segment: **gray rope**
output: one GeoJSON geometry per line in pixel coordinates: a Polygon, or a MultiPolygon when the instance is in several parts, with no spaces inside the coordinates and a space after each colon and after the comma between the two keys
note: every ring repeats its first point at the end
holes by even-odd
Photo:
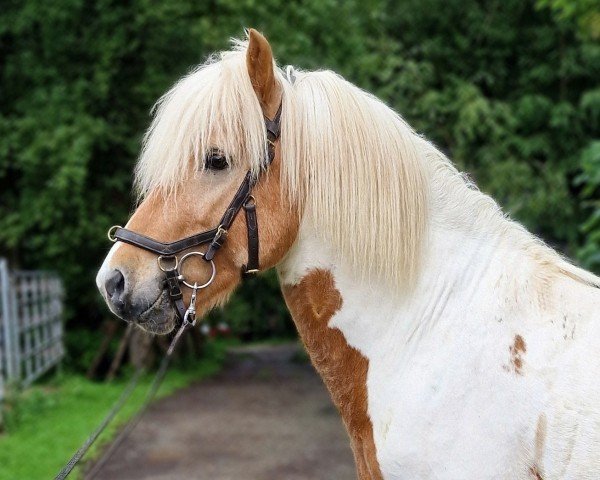
{"type": "MultiPolygon", "coordinates": [[[[144,403],[139,413],[121,431],[105,452],[102,457],[98,460],[87,474],[85,479],[90,480],[94,478],[120,445],[136,427],[147,410],[158,390],[163,380],[172,356],[169,354],[163,357],[159,368],[147,395],[144,403]]],[[[174,339],[173,347],[179,338],[179,336],[174,339]]]]}
{"type": "Polygon", "coordinates": [[[108,425],[114,418],[129,398],[135,388],[144,369],[141,367],[137,369],[129,383],[115,404],[99,425],[86,440],[83,445],[79,448],[60,472],[56,475],[55,480],[63,480],[70,474],[73,469],[108,425]]]}
{"type": "MultiPolygon", "coordinates": [[[[183,332],[189,324],[184,322],[173,339],[167,353],[162,359],[161,363],[146,397],[144,404],[138,415],[131,421],[127,425],[121,432],[102,458],[93,468],[89,475],[95,475],[101,466],[113,453],[117,445],[123,441],[126,437],[136,426],[156,394],[164,378],[172,356],[175,347],[183,332]]],[[[98,437],[110,423],[128,400],[136,386],[144,370],[143,366],[138,368],[129,383],[117,401],[99,425],[86,440],[82,446],[76,451],[69,461],[57,475],[54,480],[64,480],[72,471],[98,437]]]]}

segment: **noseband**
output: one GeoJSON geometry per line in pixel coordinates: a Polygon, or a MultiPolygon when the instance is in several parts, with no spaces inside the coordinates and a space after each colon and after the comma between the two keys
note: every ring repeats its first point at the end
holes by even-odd
{"type": "MultiPolygon", "coordinates": [[[[107,237],[113,242],[121,241],[156,254],[159,268],[166,276],[164,285],[180,319],[186,324],[193,324],[195,319],[195,300],[197,290],[208,287],[215,278],[216,268],[213,260],[216,253],[225,242],[230,227],[240,210],[244,209],[246,219],[248,246],[248,261],[242,268],[242,275],[246,277],[259,272],[259,235],[255,200],[251,193],[258,180],[257,176],[248,171],[234,196],[221,218],[217,227],[170,243],[164,243],[120,226],[111,226],[107,237]],[[192,256],[199,256],[210,263],[212,271],[209,280],[202,285],[188,283],[179,270],[185,261],[192,256]],[[192,299],[188,308],[184,306],[181,284],[192,289],[192,299]],[[209,243],[206,252],[189,252],[179,259],[177,255],[183,251],[209,243]]],[[[273,120],[264,117],[267,136],[267,155],[263,163],[267,168],[275,158],[275,141],[280,137],[281,117],[281,104],[273,120]]]]}

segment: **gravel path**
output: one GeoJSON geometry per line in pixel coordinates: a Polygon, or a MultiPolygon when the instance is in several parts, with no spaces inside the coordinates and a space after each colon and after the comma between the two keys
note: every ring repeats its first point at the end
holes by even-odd
{"type": "Polygon", "coordinates": [[[322,383],[310,365],[297,362],[299,347],[294,345],[241,348],[232,351],[224,371],[215,378],[195,384],[155,403],[134,431],[93,480],[134,480],[141,479],[164,480],[351,480],[356,478],[349,442],[340,419],[322,383]]]}

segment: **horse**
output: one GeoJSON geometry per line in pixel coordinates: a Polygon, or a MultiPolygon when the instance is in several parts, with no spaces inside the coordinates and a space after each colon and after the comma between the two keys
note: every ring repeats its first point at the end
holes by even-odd
{"type": "Polygon", "coordinates": [[[330,71],[306,71],[278,68],[268,40],[253,29],[229,50],[215,55],[183,78],[158,100],[135,171],[135,185],[141,201],[126,226],[112,231],[113,246],[98,273],[96,282],[110,309],[120,317],[158,335],[171,332],[181,317],[187,321],[225,303],[244,276],[275,267],[285,301],[313,364],[321,376],[346,426],[359,479],[599,479],[600,471],[600,278],[575,266],[506,215],[437,149],[384,103],[330,71]],[[189,252],[197,258],[184,268],[189,252]],[[191,251],[207,243],[206,251],[191,251]]]}

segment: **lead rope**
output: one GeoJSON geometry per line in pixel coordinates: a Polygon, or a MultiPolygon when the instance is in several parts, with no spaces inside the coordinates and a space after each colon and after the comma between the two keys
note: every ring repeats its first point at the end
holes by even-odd
{"type": "MultiPolygon", "coordinates": [[[[86,475],[86,479],[90,480],[94,478],[120,445],[136,427],[144,415],[155,396],[164,378],[171,359],[171,355],[168,351],[167,354],[162,358],[161,363],[152,383],[142,407],[136,416],[124,427],[110,446],[98,461],[94,465],[86,475]]],[[[169,350],[171,354],[174,348],[182,334],[189,324],[182,325],[171,343],[169,350]]]]}
{"type": "MultiPolygon", "coordinates": [[[[127,424],[101,459],[91,470],[88,478],[92,478],[97,472],[114,451],[116,445],[122,442],[137,425],[155,396],[164,378],[176,345],[187,327],[195,325],[195,302],[197,285],[195,283],[191,301],[181,326],[172,341],[166,354],[162,359],[158,370],[154,378],[143,405],[137,416],[127,424]],[[191,323],[188,318],[192,318],[191,323]]],[[[93,444],[122,408],[133,392],[145,367],[139,367],[119,398],[102,421],[56,476],[54,480],[65,480],[93,444]]],[[[131,323],[128,328],[133,328],[131,323]]]]}
{"type": "MultiPolygon", "coordinates": [[[[144,414],[159,388],[163,380],[172,355],[179,340],[187,328],[196,324],[196,313],[195,304],[198,290],[208,287],[215,278],[216,270],[214,262],[210,259],[211,275],[208,281],[200,286],[196,282],[192,285],[186,282],[184,277],[177,270],[178,265],[182,266],[185,260],[195,255],[206,256],[201,252],[190,252],[182,257],[180,261],[174,256],[158,258],[158,266],[165,273],[170,296],[177,301],[176,305],[179,312],[179,304],[183,306],[181,290],[179,284],[180,282],[192,289],[190,304],[183,315],[182,324],[171,342],[166,354],[163,358],[141,409],[137,416],[123,429],[115,441],[98,464],[103,464],[114,450],[114,446],[121,442],[135,427],[144,414]],[[173,267],[169,268],[163,264],[165,259],[174,261],[173,267]]],[[[135,373],[132,379],[121,396],[100,424],[58,474],[54,480],[64,480],[77,464],[120,410],[130,396],[136,385],[143,370],[141,366],[135,373]]],[[[96,473],[99,468],[95,466],[91,471],[96,473]]],[[[128,328],[132,328],[131,324],[128,328]]]]}

